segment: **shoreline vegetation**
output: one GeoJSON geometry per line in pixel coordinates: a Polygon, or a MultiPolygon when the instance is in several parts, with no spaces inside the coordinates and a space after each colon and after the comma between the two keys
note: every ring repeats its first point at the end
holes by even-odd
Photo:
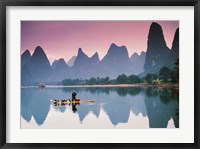
{"type": "MultiPolygon", "coordinates": [[[[179,83],[165,83],[155,84],[141,83],[137,83],[135,84],[104,84],[88,85],[90,84],[86,85],[46,85],[45,88],[74,88],[85,87],[89,88],[89,87],[91,88],[95,87],[99,88],[103,87],[104,88],[109,87],[107,88],[112,87],[150,87],[165,88],[172,88],[179,89],[179,83]]],[[[21,86],[21,88],[30,88],[37,87],[38,89],[38,86],[21,86]]]]}

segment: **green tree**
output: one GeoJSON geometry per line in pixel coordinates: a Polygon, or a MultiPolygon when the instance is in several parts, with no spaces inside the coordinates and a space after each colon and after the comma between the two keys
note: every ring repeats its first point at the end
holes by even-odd
{"type": "Polygon", "coordinates": [[[96,78],[93,77],[89,79],[88,82],[89,85],[95,85],[97,81],[96,82],[96,78]]]}
{"type": "Polygon", "coordinates": [[[159,72],[159,75],[161,79],[165,82],[171,81],[172,72],[170,68],[165,66],[161,68],[159,72]]]}
{"type": "Polygon", "coordinates": [[[179,59],[177,59],[175,63],[175,66],[172,70],[172,82],[175,83],[179,82],[179,59]]]}
{"type": "Polygon", "coordinates": [[[110,79],[111,78],[108,77],[104,78],[103,84],[104,83],[105,84],[109,84],[110,79]]]}
{"type": "Polygon", "coordinates": [[[123,84],[127,83],[127,76],[124,74],[120,75],[119,75],[116,80],[116,83],[119,84],[123,84]]]}
{"type": "Polygon", "coordinates": [[[145,81],[150,84],[152,83],[152,81],[157,79],[158,77],[158,75],[157,74],[147,73],[147,75],[145,77],[145,81]]]}
{"type": "Polygon", "coordinates": [[[134,75],[130,75],[129,77],[128,75],[127,82],[128,83],[132,84],[135,83],[140,83],[141,81],[141,80],[138,76],[134,75]]]}

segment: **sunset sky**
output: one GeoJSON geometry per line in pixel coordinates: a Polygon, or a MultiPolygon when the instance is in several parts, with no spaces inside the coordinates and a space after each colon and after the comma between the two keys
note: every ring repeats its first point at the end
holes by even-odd
{"type": "Polygon", "coordinates": [[[51,63],[56,59],[64,58],[66,62],[73,56],[77,56],[78,48],[82,48],[83,52],[90,57],[97,51],[101,60],[104,57],[108,50],[111,44],[114,43],[120,46],[124,45],[127,47],[130,57],[135,51],[139,54],[147,49],[147,41],[148,33],[151,23],[155,22],[159,23],[162,27],[167,45],[170,49],[173,40],[176,29],[179,27],[179,21],[21,21],[21,53],[23,53],[27,48],[32,54],[36,46],[41,46],[47,55],[51,63]]]}

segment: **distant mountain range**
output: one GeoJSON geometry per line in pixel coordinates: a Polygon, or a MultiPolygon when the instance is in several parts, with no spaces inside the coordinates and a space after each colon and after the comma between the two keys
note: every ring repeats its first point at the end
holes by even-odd
{"type": "Polygon", "coordinates": [[[63,58],[54,61],[51,65],[43,49],[38,45],[31,57],[30,51],[26,50],[21,56],[21,75],[22,85],[26,85],[37,84],[41,82],[47,82],[49,83],[58,82],[64,79],[88,79],[92,77],[103,77],[116,78],[118,75],[123,74],[129,75],[133,74],[143,76],[149,72],[154,73],[158,72],[160,68],[167,65],[168,66],[173,64],[179,56],[179,29],[177,29],[173,41],[172,47],[170,50],[166,45],[166,44],[161,26],[155,22],[151,24],[148,37],[147,46],[147,50],[139,55],[135,52],[129,59],[128,51],[126,46],[117,46],[116,44],[112,43],[109,48],[107,53],[101,61],[97,52],[91,57],[89,57],[85,54],[81,48],[79,48],[77,56],[74,56],[66,63],[63,58]]]}

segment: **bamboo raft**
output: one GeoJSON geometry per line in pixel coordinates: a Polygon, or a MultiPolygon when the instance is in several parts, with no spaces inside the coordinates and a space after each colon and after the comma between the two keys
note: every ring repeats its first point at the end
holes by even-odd
{"type": "Polygon", "coordinates": [[[67,105],[74,104],[89,103],[94,103],[97,101],[95,99],[91,100],[85,100],[77,99],[73,100],[69,99],[60,100],[52,99],[50,100],[53,105],[67,105]]]}

